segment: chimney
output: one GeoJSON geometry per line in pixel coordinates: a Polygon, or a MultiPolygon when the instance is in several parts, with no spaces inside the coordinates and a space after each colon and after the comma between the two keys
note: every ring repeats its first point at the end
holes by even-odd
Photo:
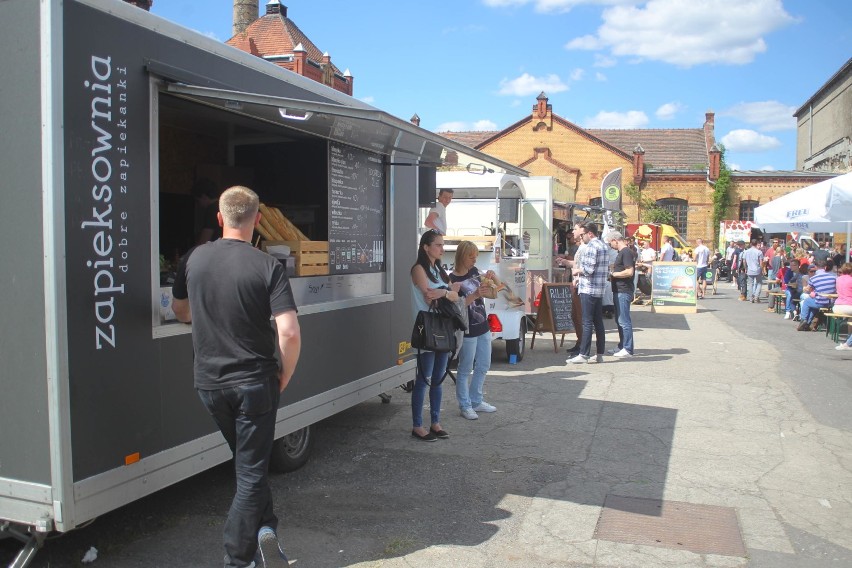
{"type": "Polygon", "coordinates": [[[144,10],[149,11],[153,3],[153,0],[124,0],[128,3],[136,6],[144,10]]]}
{"type": "Polygon", "coordinates": [[[279,0],[270,0],[266,6],[266,15],[275,14],[280,14],[282,18],[287,18],[287,6],[281,4],[279,0]]]}
{"type": "Polygon", "coordinates": [[[705,146],[709,152],[711,148],[715,143],[715,134],[714,130],[715,115],[712,110],[708,110],[705,114],[704,132],[705,138],[705,146]]]}
{"type": "Polygon", "coordinates": [[[347,93],[349,96],[353,96],[354,88],[354,77],[351,73],[348,67],[344,72],[344,76],[346,80],[347,86],[347,93]]]}
{"type": "Polygon", "coordinates": [[[721,151],[714,143],[709,152],[709,170],[708,175],[711,181],[715,181],[719,178],[721,165],[721,151]]]}
{"type": "Polygon", "coordinates": [[[645,152],[641,145],[639,143],[633,150],[633,182],[638,185],[640,185],[644,177],[644,156],[645,152]]]}
{"type": "Polygon", "coordinates": [[[552,105],[548,104],[548,97],[543,91],[538,95],[536,105],[533,106],[532,120],[533,126],[533,130],[537,131],[543,128],[547,129],[549,132],[552,128],[552,105]]]}
{"type": "Polygon", "coordinates": [[[420,126],[420,118],[416,113],[410,118],[410,122],[414,124],[416,126],[420,126]]]}
{"type": "Polygon", "coordinates": [[[259,10],[259,0],[234,0],[233,15],[233,26],[232,30],[234,36],[245,32],[248,26],[257,19],[259,10]]]}

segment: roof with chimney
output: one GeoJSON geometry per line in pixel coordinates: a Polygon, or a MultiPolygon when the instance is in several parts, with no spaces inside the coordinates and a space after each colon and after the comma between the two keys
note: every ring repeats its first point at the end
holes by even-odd
{"type": "MultiPolygon", "coordinates": [[[[266,6],[266,14],[257,19],[248,26],[244,32],[237,34],[224,43],[257,56],[273,61],[282,58],[292,57],[296,48],[300,46],[306,51],[308,59],[316,64],[322,62],[324,54],[299,28],[287,15],[287,7],[276,0],[272,0],[266,6]]],[[[342,75],[341,71],[331,62],[332,69],[336,75],[342,75]]]]}
{"type": "MultiPolygon", "coordinates": [[[[645,151],[645,162],[650,169],[685,170],[708,167],[708,149],[706,145],[704,129],[700,127],[692,129],[584,129],[553,113],[553,120],[565,127],[583,133],[587,138],[619,150],[629,157],[639,145],[645,151]]],[[[440,132],[441,135],[475,149],[479,149],[487,143],[504,135],[513,130],[530,125],[530,118],[526,117],[501,131],[484,131],[440,132]]]]}

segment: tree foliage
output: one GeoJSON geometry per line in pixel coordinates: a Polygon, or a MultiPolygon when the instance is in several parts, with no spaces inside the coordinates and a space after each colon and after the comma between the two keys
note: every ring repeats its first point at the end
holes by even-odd
{"type": "Polygon", "coordinates": [[[630,182],[624,186],[624,193],[639,206],[639,217],[638,222],[643,223],[654,223],[667,224],[671,225],[674,221],[674,216],[671,211],[657,204],[654,200],[649,197],[642,195],[640,188],[634,183],[630,182]]]}

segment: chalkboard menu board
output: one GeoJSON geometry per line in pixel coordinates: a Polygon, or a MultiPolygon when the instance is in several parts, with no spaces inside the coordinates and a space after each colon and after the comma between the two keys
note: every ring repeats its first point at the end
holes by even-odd
{"type": "MultiPolygon", "coordinates": [[[[572,284],[566,284],[544,283],[542,288],[536,320],[535,331],[551,332],[553,334],[554,352],[557,349],[555,333],[562,333],[564,338],[564,333],[574,330],[572,315],[572,284]]],[[[530,347],[534,349],[535,333],[530,347]]]]}
{"type": "Polygon", "coordinates": [[[329,269],[331,274],[378,272],[384,271],[385,237],[385,174],[382,156],[349,146],[331,142],[329,147],[329,269]]]}

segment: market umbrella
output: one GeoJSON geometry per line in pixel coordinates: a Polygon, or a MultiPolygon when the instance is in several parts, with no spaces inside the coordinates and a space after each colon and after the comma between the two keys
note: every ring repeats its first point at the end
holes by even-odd
{"type": "Polygon", "coordinates": [[[852,173],[848,173],[831,180],[832,183],[827,196],[826,201],[827,218],[833,222],[846,222],[847,261],[852,253],[852,242],[850,242],[850,235],[852,235],[852,173]]]}

